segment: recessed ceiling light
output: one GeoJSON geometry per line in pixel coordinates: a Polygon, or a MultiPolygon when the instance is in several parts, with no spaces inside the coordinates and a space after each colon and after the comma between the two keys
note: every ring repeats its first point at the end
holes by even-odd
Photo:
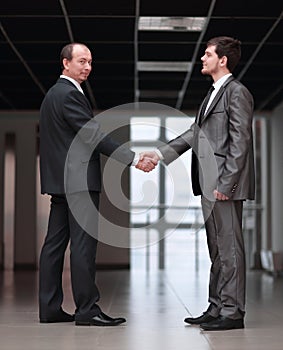
{"type": "Polygon", "coordinates": [[[195,32],[202,31],[207,17],[139,17],[139,30],[164,31],[191,31],[195,32]]]}
{"type": "Polygon", "coordinates": [[[179,72],[184,71],[186,72],[191,70],[191,62],[187,61],[178,62],[176,61],[173,62],[169,61],[140,61],[138,62],[137,63],[137,67],[138,71],[166,71],[171,72],[175,71],[179,72]]]}

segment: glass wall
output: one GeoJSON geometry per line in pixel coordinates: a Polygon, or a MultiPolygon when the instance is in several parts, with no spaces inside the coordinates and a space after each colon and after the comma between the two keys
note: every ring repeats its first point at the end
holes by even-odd
{"type": "MultiPolygon", "coordinates": [[[[159,163],[158,167],[150,173],[143,173],[131,167],[131,186],[130,190],[131,196],[131,253],[131,267],[163,268],[174,265],[181,257],[185,258],[184,250],[189,254],[195,254],[195,266],[197,270],[200,259],[208,261],[205,233],[200,201],[200,196],[195,197],[192,192],[190,174],[191,151],[188,151],[168,166],[159,163]]],[[[163,142],[167,142],[183,132],[194,122],[194,117],[169,117],[150,117],[132,117],[131,122],[131,137],[132,149],[138,152],[154,149],[163,142]]],[[[243,225],[246,244],[247,260],[248,267],[254,267],[254,257],[260,253],[260,241],[261,220],[263,209],[261,203],[261,165],[264,160],[257,150],[262,142],[264,127],[266,120],[258,117],[255,121],[254,133],[256,154],[257,197],[255,201],[246,201],[244,205],[244,216],[243,225]]]]}

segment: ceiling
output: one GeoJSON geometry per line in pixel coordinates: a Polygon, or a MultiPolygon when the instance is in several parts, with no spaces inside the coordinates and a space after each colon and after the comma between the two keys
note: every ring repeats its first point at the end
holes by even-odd
{"type": "Polygon", "coordinates": [[[94,107],[100,110],[135,101],[160,103],[182,110],[195,110],[206,93],[210,82],[209,78],[202,76],[200,59],[205,49],[207,40],[215,36],[226,35],[235,37],[242,41],[242,58],[234,73],[251,91],[255,100],[255,110],[260,111],[272,111],[283,99],[283,38],[282,1],[240,0],[235,1],[219,0],[176,0],[172,1],[156,0],[106,0],[100,1],[86,0],[82,2],[73,0],[50,0],[46,1],[32,0],[11,0],[0,2],[0,60],[1,74],[0,97],[0,110],[35,110],[39,108],[45,93],[56,80],[60,73],[59,55],[62,47],[70,41],[84,42],[92,50],[94,62],[93,70],[84,88],[94,107]],[[178,28],[174,31],[138,30],[139,18],[144,16],[181,17],[185,16],[206,17],[205,25],[202,31],[192,32],[178,28]],[[138,69],[139,62],[151,61],[174,62],[189,62],[185,71],[142,71],[138,69]]]}

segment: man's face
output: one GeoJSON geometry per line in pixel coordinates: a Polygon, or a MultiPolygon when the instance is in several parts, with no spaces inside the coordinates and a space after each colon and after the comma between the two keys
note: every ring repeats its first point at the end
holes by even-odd
{"type": "Polygon", "coordinates": [[[201,58],[201,59],[203,66],[201,72],[202,74],[207,75],[214,75],[218,73],[220,66],[220,60],[218,56],[215,51],[216,47],[216,46],[211,45],[206,48],[205,53],[201,58]]]}
{"type": "Polygon", "coordinates": [[[64,68],[65,66],[64,74],[72,78],[81,84],[84,81],[86,81],[92,69],[92,57],[91,53],[88,48],[82,45],[75,45],[73,48],[72,58],[70,61],[66,59],[64,59],[64,68]]]}

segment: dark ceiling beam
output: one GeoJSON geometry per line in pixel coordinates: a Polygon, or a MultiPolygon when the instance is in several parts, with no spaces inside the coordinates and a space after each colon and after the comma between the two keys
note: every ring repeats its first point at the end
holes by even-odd
{"type": "Polygon", "coordinates": [[[179,92],[178,97],[175,108],[180,110],[182,106],[185,94],[187,90],[191,77],[197,58],[199,51],[199,49],[211,18],[215,6],[216,0],[212,0],[209,8],[206,21],[203,29],[200,35],[196,44],[191,62],[191,65],[186,75],[181,89],[179,92]]]}
{"type": "Polygon", "coordinates": [[[70,41],[73,42],[75,41],[74,38],[73,32],[71,26],[70,21],[67,10],[65,5],[64,0],[59,0],[64,17],[70,41]]]}
{"type": "MultiPolygon", "coordinates": [[[[239,74],[237,78],[240,80],[248,70],[251,65],[259,52],[270,36],[274,31],[277,27],[282,19],[283,15],[283,10],[269,30],[259,43],[255,50],[240,73],[239,74]]],[[[278,94],[279,94],[282,89],[282,84],[281,86],[280,86],[276,90],[271,92],[263,102],[258,106],[257,111],[261,111],[262,110],[267,106],[269,102],[271,102],[274,97],[278,94]]]]}
{"type": "Polygon", "coordinates": [[[12,41],[9,37],[1,22],[0,23],[0,30],[11,48],[18,58],[25,68],[32,79],[39,88],[44,95],[45,95],[46,91],[45,89],[39,80],[33,72],[26,61],[15,46],[12,41]]]}
{"type": "MultiPolygon", "coordinates": [[[[69,19],[127,19],[135,19],[135,15],[111,15],[113,14],[102,15],[86,14],[88,15],[82,14],[77,15],[75,14],[68,14],[69,19]]],[[[5,15],[1,14],[2,17],[4,17],[8,19],[27,18],[35,19],[40,18],[48,18],[52,19],[56,18],[60,18],[64,17],[64,15],[58,14],[35,14],[37,15],[31,14],[9,14],[5,15]]],[[[234,20],[242,20],[240,19],[249,20],[268,20],[277,19],[277,16],[240,16],[235,15],[231,16],[211,16],[211,19],[213,19],[217,20],[222,19],[226,20],[230,18],[234,20]]]]}
{"type": "MultiPolygon", "coordinates": [[[[69,16],[65,5],[64,0],[59,0],[64,17],[70,42],[75,42],[73,31],[71,25],[69,16]]],[[[95,109],[97,109],[97,104],[92,90],[89,82],[87,81],[86,80],[85,84],[87,91],[93,107],[95,109]]]]}
{"type": "Polygon", "coordinates": [[[134,101],[137,102],[139,101],[139,86],[138,67],[138,30],[139,24],[140,4],[140,0],[136,0],[135,19],[134,38],[134,101]]]}
{"type": "Polygon", "coordinates": [[[17,109],[13,103],[1,92],[3,91],[0,91],[0,100],[1,98],[3,102],[8,106],[10,106],[10,108],[15,110],[17,109]]]}
{"type": "MultiPolygon", "coordinates": [[[[273,99],[283,91],[283,84],[280,85],[280,86],[271,93],[268,96],[258,107],[256,110],[259,112],[263,110],[273,99]]],[[[282,99],[281,99],[279,103],[283,102],[282,101],[282,99]]]]}
{"type": "Polygon", "coordinates": [[[283,14],[283,10],[281,13],[274,23],[271,27],[266,34],[259,43],[255,50],[248,61],[247,62],[242,70],[239,74],[237,78],[239,79],[237,80],[241,80],[241,79],[247,71],[253,62],[255,58],[261,49],[280,22],[282,18],[283,14]]]}

